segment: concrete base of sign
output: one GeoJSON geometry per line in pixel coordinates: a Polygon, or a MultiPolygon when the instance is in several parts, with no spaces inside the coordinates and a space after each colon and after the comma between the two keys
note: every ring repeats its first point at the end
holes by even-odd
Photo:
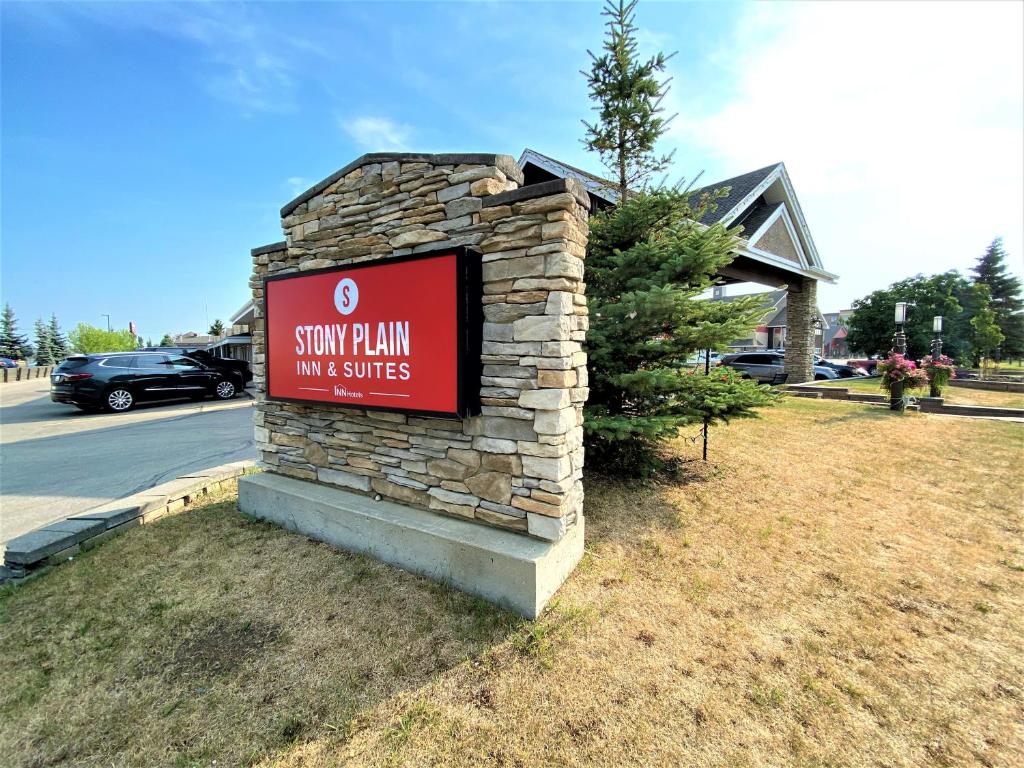
{"type": "Polygon", "coordinates": [[[584,554],[583,520],[579,521],[559,542],[551,543],[406,506],[271,473],[261,473],[240,478],[238,484],[239,507],[243,512],[326,542],[343,549],[362,553],[409,571],[434,579],[508,608],[527,618],[535,619],[584,554]]]}

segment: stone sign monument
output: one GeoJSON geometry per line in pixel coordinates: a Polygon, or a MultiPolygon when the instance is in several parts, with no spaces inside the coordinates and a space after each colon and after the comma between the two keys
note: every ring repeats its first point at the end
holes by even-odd
{"type": "Polygon", "coordinates": [[[257,312],[253,333],[254,371],[258,391],[254,430],[264,472],[241,480],[238,500],[243,511],[447,583],[535,618],[578,561],[583,552],[582,407],[588,394],[584,339],[588,322],[583,279],[589,197],[579,183],[568,178],[523,187],[520,167],[506,154],[364,154],[281,209],[286,241],[254,249],[252,286],[257,312]]]}

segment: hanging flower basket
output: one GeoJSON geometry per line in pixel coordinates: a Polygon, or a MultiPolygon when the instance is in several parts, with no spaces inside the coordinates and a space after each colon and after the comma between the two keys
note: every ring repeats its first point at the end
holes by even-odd
{"type": "Polygon", "coordinates": [[[926,372],[934,396],[941,396],[941,391],[955,374],[956,370],[954,361],[946,355],[940,355],[936,358],[930,355],[923,358],[920,362],[920,369],[926,372]]]}
{"type": "Polygon", "coordinates": [[[923,369],[918,367],[915,362],[898,353],[893,353],[888,358],[877,365],[876,372],[881,375],[881,386],[883,390],[889,392],[894,384],[902,382],[904,390],[925,388],[930,384],[927,372],[923,369]]]}

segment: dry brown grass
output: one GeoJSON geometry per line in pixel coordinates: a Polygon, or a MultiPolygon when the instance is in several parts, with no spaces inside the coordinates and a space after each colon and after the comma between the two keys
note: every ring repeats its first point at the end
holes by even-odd
{"type": "MultiPolygon", "coordinates": [[[[900,417],[854,404],[792,399],[763,418],[712,431],[710,468],[691,460],[674,483],[625,486],[591,479],[588,485],[588,554],[545,618],[531,624],[399,571],[239,517],[229,500],[140,529],[7,594],[0,603],[0,764],[13,766],[254,765],[279,768],[347,765],[644,766],[1020,766],[1024,752],[1024,502],[1024,425],[918,415],[900,417]]],[[[678,452],[693,459],[697,449],[681,441],[678,452]]]]}

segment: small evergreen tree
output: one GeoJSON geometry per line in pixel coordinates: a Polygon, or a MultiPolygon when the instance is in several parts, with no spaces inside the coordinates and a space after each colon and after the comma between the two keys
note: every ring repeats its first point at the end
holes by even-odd
{"type": "Polygon", "coordinates": [[[220,319],[216,319],[210,327],[208,333],[213,336],[218,337],[222,336],[224,334],[225,328],[224,324],[220,319]]]}
{"type": "Polygon", "coordinates": [[[602,162],[614,175],[620,200],[632,189],[644,187],[652,175],[668,168],[672,155],[656,156],[654,146],[672,118],[661,118],[661,102],[668,90],[668,81],[658,81],[671,57],[658,53],[646,61],[637,61],[635,10],[638,0],[608,0],[602,14],[608,18],[603,54],[598,56],[588,50],[592,63],[591,71],[586,74],[591,98],[599,118],[593,123],[583,122],[586,128],[585,146],[591,151],[597,152],[602,162]]]}
{"type": "Polygon", "coordinates": [[[159,346],[164,347],[169,347],[174,346],[174,341],[173,337],[169,334],[165,334],[162,338],[159,346]]]}
{"type": "Polygon", "coordinates": [[[978,284],[987,286],[990,297],[990,306],[995,316],[995,321],[1003,337],[1002,352],[1006,358],[1024,358],[1024,291],[1021,280],[1010,274],[1006,266],[1006,257],[1001,238],[995,238],[971,270],[974,274],[973,281],[978,284]]]}
{"type": "Polygon", "coordinates": [[[591,221],[588,255],[588,301],[591,323],[588,340],[590,398],[585,410],[588,464],[610,471],[633,475],[649,473],[660,465],[658,450],[684,426],[754,415],[754,408],[772,403],[772,389],[741,378],[732,368],[715,368],[708,377],[684,364],[693,351],[725,347],[731,340],[745,336],[765,310],[757,297],[720,303],[698,298],[714,283],[717,271],[735,258],[736,235],[719,224],[707,228],[695,223],[702,212],[690,210],[686,194],[669,190],[633,195],[610,212],[597,214],[591,221]]]}
{"type": "Polygon", "coordinates": [[[51,356],[55,364],[60,362],[67,357],[70,352],[69,343],[61,330],[55,314],[51,313],[51,317],[48,326],[48,336],[51,356]]]}
{"type": "Polygon", "coordinates": [[[16,360],[26,360],[32,356],[32,347],[25,336],[18,333],[17,322],[13,310],[9,304],[5,304],[3,311],[0,315],[0,356],[6,357],[16,360]]]}
{"type": "Polygon", "coordinates": [[[49,328],[41,318],[36,320],[34,327],[35,339],[35,364],[39,366],[53,365],[51,347],[49,337],[49,328]]]}

